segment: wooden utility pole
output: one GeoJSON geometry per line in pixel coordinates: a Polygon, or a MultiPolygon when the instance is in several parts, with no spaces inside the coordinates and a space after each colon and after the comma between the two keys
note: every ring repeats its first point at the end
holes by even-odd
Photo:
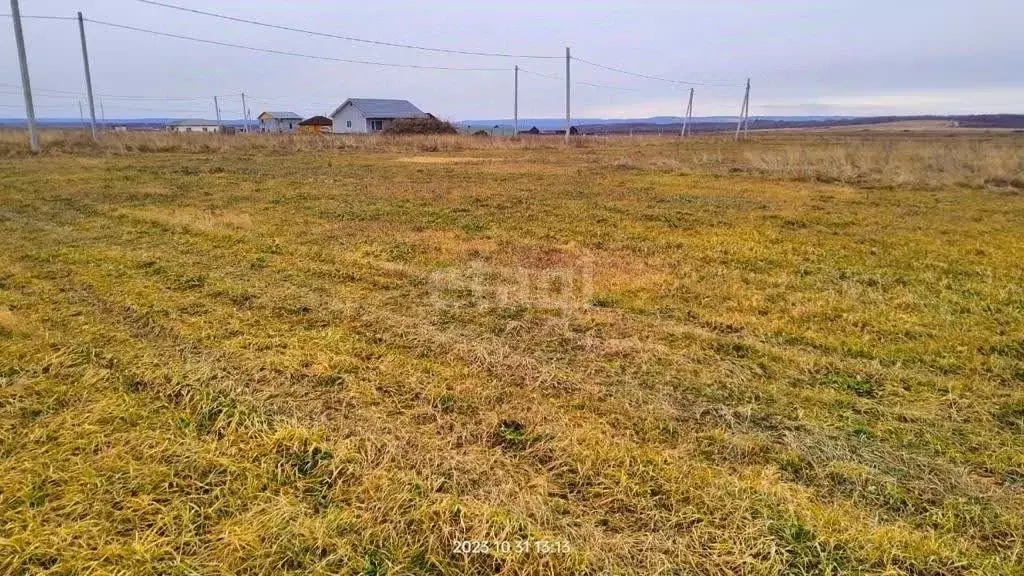
{"type": "Polygon", "coordinates": [[[11,0],[11,9],[16,43],[26,111],[27,124],[31,151],[37,154],[40,150],[39,137],[37,128],[30,83],[29,74],[18,0],[11,0]]]}
{"type": "Polygon", "coordinates": [[[90,64],[88,56],[83,14],[79,11],[77,15],[79,28],[86,83],[90,113],[90,118],[91,136],[94,141],[98,141],[96,126],[96,120],[94,98],[90,68],[90,64]]]}

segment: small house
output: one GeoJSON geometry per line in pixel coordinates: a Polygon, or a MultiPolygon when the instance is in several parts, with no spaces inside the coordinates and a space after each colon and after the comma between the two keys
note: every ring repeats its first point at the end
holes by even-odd
{"type": "Polygon", "coordinates": [[[212,133],[223,132],[224,128],[221,122],[215,120],[195,119],[184,119],[172,122],[166,125],[165,130],[172,132],[199,132],[212,133]]]}
{"type": "Polygon", "coordinates": [[[386,129],[397,119],[418,118],[425,118],[429,116],[407,100],[350,98],[340,105],[331,115],[334,133],[371,133],[380,132],[386,129]]]}
{"type": "Polygon", "coordinates": [[[314,116],[298,123],[298,131],[304,133],[328,133],[332,131],[333,123],[330,118],[323,116],[314,116]]]}
{"type": "Polygon", "coordinates": [[[282,112],[264,111],[258,117],[260,132],[275,133],[291,133],[296,131],[298,124],[302,121],[302,117],[293,112],[282,112]]]}

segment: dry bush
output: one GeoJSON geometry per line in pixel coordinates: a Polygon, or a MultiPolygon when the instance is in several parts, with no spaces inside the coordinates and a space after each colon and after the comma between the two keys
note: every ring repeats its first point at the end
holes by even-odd
{"type": "Polygon", "coordinates": [[[422,118],[405,118],[396,120],[383,132],[393,135],[411,135],[434,134],[458,134],[457,129],[449,122],[430,116],[422,118]]]}

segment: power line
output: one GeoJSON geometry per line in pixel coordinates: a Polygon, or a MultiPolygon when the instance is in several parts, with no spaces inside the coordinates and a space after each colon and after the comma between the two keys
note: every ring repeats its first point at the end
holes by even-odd
{"type": "Polygon", "coordinates": [[[744,87],[744,84],[715,83],[688,81],[678,80],[638,73],[597,63],[573,56],[572,59],[591,66],[610,71],[641,78],[676,84],[694,86],[721,87],[744,87]]]}
{"type": "MultiPolygon", "coordinates": [[[[574,80],[574,84],[613,90],[636,91],[640,91],[639,89],[619,86],[614,86],[596,83],[586,81],[574,80]]],[[[535,72],[520,67],[518,71],[531,75],[558,81],[565,80],[561,77],[535,72]]]]}
{"type": "Polygon", "coordinates": [[[580,85],[593,87],[606,89],[628,91],[638,92],[641,91],[640,89],[627,87],[606,85],[584,81],[574,81],[575,84],[580,85]]]}
{"type": "Polygon", "coordinates": [[[243,49],[258,52],[326,61],[400,68],[459,71],[507,71],[507,68],[470,68],[439,66],[404,64],[338,58],[334,57],[307,54],[296,52],[256,47],[172,33],[158,31],[139,27],[109,22],[87,18],[86,21],[94,24],[179,39],[214,45],[243,49]]]}
{"type": "MultiPolygon", "coordinates": [[[[225,94],[194,96],[170,96],[166,97],[152,96],[135,96],[98,93],[95,95],[107,101],[123,101],[143,104],[147,102],[208,102],[212,96],[218,96],[224,98],[236,98],[238,94],[225,94]]],[[[32,87],[38,97],[55,99],[78,100],[86,97],[85,92],[32,87]]],[[[282,100],[294,101],[298,99],[305,99],[305,96],[270,96],[246,95],[250,101],[269,103],[273,101],[282,100]]],[[[20,95],[20,85],[0,82],[0,94],[20,95]]],[[[313,97],[312,103],[328,106],[335,106],[337,102],[326,97],[313,97]]]]}
{"type": "MultiPolygon", "coordinates": [[[[21,14],[19,18],[24,19],[49,20],[63,20],[74,21],[78,19],[76,17],[64,16],[35,15],[29,15],[21,14]]],[[[9,13],[0,13],[0,17],[4,17],[11,18],[13,14],[9,13]]]]}
{"type": "Polygon", "coordinates": [[[292,32],[316,36],[384,46],[450,54],[511,58],[534,59],[560,59],[560,56],[526,55],[495,52],[486,52],[430,47],[366,39],[274,24],[195,9],[153,0],[135,0],[142,3],[225,20],[292,32]]]}
{"type": "MultiPolygon", "coordinates": [[[[199,100],[206,101],[212,96],[207,95],[201,96],[168,96],[164,97],[158,96],[117,95],[113,94],[97,93],[96,96],[109,100],[144,101],[195,101],[199,100]]],[[[85,96],[85,92],[40,88],[34,88],[33,92],[40,92],[40,96],[51,97],[68,97],[81,98],[85,96]]],[[[4,83],[0,83],[0,87],[15,88],[20,89],[20,85],[4,83]]],[[[225,97],[232,97],[236,95],[232,94],[230,95],[217,95],[225,97]]]]}
{"type": "MultiPolygon", "coordinates": [[[[36,108],[48,108],[53,109],[57,108],[62,109],[69,109],[70,105],[62,104],[41,104],[37,103],[33,105],[36,108]]],[[[19,109],[24,110],[24,104],[16,104],[0,103],[0,107],[19,109]]]]}
{"type": "Polygon", "coordinates": [[[519,70],[520,72],[535,76],[555,80],[563,80],[564,78],[552,75],[535,72],[528,70],[524,68],[520,67],[519,70]]]}

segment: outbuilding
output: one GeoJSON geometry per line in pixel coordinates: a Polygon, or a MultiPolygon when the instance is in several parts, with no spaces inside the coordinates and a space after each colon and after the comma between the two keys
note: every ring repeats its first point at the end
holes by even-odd
{"type": "Polygon", "coordinates": [[[299,122],[299,132],[308,133],[319,133],[326,132],[328,133],[332,131],[333,122],[330,118],[323,116],[315,116],[299,122]]]}

